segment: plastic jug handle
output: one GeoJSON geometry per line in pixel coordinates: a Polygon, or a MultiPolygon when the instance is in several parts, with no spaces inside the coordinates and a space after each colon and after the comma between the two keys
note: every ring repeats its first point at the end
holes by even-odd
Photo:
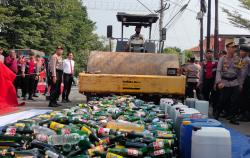
{"type": "Polygon", "coordinates": [[[197,131],[202,129],[202,128],[197,126],[193,126],[193,131],[197,131]]]}

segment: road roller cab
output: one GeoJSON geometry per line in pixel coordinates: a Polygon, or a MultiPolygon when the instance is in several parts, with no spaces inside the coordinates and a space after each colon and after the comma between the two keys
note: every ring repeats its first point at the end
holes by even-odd
{"type": "MultiPolygon", "coordinates": [[[[112,26],[108,26],[107,36],[111,40],[117,40],[116,52],[104,52],[92,51],[89,57],[87,67],[87,72],[79,74],[79,89],[80,93],[84,93],[87,97],[92,95],[129,94],[139,96],[140,98],[152,100],[153,95],[158,101],[160,97],[167,96],[171,96],[183,97],[185,93],[185,86],[186,80],[185,76],[179,75],[178,70],[180,66],[178,56],[173,54],[166,54],[156,53],[156,41],[151,40],[151,36],[152,24],[157,22],[158,18],[157,14],[143,15],[139,15],[122,13],[118,13],[117,16],[118,21],[122,23],[121,38],[116,38],[112,37],[112,26]],[[124,26],[139,26],[149,28],[149,39],[142,42],[144,43],[134,43],[123,37],[124,26]]],[[[163,32],[163,38],[164,36],[164,30],[163,32]]]]}

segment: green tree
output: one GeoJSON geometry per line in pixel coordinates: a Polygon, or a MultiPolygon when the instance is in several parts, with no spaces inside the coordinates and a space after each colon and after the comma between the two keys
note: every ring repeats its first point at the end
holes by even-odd
{"type": "Polygon", "coordinates": [[[181,49],[177,47],[168,47],[164,49],[163,52],[163,53],[170,54],[178,54],[178,56],[180,52],[181,54],[181,49]]]}
{"type": "Polygon", "coordinates": [[[85,69],[88,55],[91,50],[102,50],[106,47],[104,41],[92,32],[95,30],[95,23],[91,21],[88,17],[86,9],[80,0],[27,0],[4,0],[0,2],[0,29],[1,33],[0,40],[0,46],[8,48],[12,47],[17,48],[30,48],[40,50],[45,52],[49,55],[53,53],[57,45],[61,45],[66,48],[65,51],[69,50],[73,52],[77,58],[75,58],[76,62],[77,70],[81,71],[85,69]]]}
{"type": "MultiPolygon", "coordinates": [[[[224,12],[226,12],[229,17],[228,19],[229,19],[232,24],[238,27],[243,28],[250,30],[250,20],[248,16],[248,18],[244,18],[238,11],[234,11],[232,12],[227,9],[223,8],[224,12]]],[[[246,9],[250,10],[250,0],[239,0],[241,4],[242,7],[246,9]]]]}

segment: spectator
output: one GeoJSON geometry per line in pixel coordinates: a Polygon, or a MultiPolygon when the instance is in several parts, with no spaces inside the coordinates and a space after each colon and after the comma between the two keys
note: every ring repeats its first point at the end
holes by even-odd
{"type": "Polygon", "coordinates": [[[72,102],[69,99],[69,95],[70,93],[73,80],[74,72],[74,63],[75,65],[73,58],[73,53],[71,52],[70,51],[67,55],[67,60],[66,58],[63,62],[63,76],[64,88],[62,96],[62,101],[63,103],[70,102],[72,102]]]}
{"type": "Polygon", "coordinates": [[[34,88],[34,92],[33,97],[38,97],[37,93],[36,95],[37,91],[37,84],[38,86],[40,72],[44,69],[43,67],[43,63],[41,58],[40,55],[36,55],[35,59],[36,63],[36,68],[37,80],[35,80],[34,88]]]}
{"type": "MultiPolygon", "coordinates": [[[[8,56],[5,58],[5,63],[8,68],[13,72],[14,72],[16,75],[18,71],[17,64],[17,58],[16,53],[14,49],[10,49],[9,52],[8,56]]],[[[14,81],[14,85],[16,89],[17,92],[18,86],[18,82],[17,77],[14,81]]],[[[18,98],[18,93],[17,96],[18,98]]]]}
{"type": "Polygon", "coordinates": [[[206,60],[205,61],[200,64],[202,64],[201,67],[200,79],[199,86],[201,86],[202,93],[204,98],[204,100],[210,101],[210,96],[213,91],[213,89],[215,81],[216,74],[217,62],[213,61],[213,52],[212,50],[208,50],[205,56],[206,58],[206,60]]]}
{"type": "Polygon", "coordinates": [[[29,59],[27,60],[25,69],[26,75],[25,77],[26,89],[27,90],[25,94],[24,100],[26,100],[26,95],[28,92],[28,98],[29,100],[33,100],[34,102],[33,96],[34,92],[35,88],[34,90],[35,87],[34,86],[37,79],[38,81],[38,77],[36,73],[37,66],[36,63],[37,65],[35,58],[35,56],[33,52],[30,52],[29,57],[29,59]]]}

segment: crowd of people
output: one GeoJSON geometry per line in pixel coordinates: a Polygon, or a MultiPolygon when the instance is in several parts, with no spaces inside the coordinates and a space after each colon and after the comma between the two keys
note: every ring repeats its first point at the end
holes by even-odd
{"type": "Polygon", "coordinates": [[[239,121],[250,121],[250,57],[249,59],[250,51],[250,44],[243,44],[239,46],[234,43],[236,42],[230,42],[226,44],[226,51],[220,52],[219,56],[219,60],[214,60],[213,56],[214,52],[212,50],[208,50],[205,55],[205,61],[203,62],[197,63],[194,57],[191,57],[188,64],[184,68],[184,73],[187,77],[186,97],[193,98],[195,97],[194,91],[198,99],[207,100],[213,108],[213,114],[216,119],[223,117],[227,118],[233,124],[239,125],[239,121]]]}
{"type": "Polygon", "coordinates": [[[67,58],[63,60],[62,56],[64,51],[62,47],[58,46],[54,54],[50,57],[49,61],[42,57],[36,55],[31,51],[27,57],[22,54],[17,54],[14,49],[9,49],[7,56],[3,56],[3,48],[0,48],[0,62],[4,63],[12,72],[16,74],[16,78],[13,84],[15,86],[17,93],[17,98],[23,98],[23,100],[30,100],[35,101],[34,97],[38,97],[37,93],[37,87],[39,80],[40,72],[44,70],[47,74],[46,78],[48,81],[48,85],[46,89],[50,91],[49,99],[50,99],[49,107],[57,107],[62,105],[58,103],[59,96],[62,94],[62,103],[70,102],[69,97],[70,92],[73,80],[74,72],[74,67],[73,52],[67,52],[67,58]],[[18,91],[19,87],[23,93],[21,97],[18,95],[18,91]],[[61,87],[62,81],[64,86],[62,93],[61,93],[61,87]]]}
{"type": "MultiPolygon", "coordinates": [[[[188,64],[183,68],[183,72],[187,77],[186,97],[193,98],[196,96],[199,99],[207,100],[213,108],[213,114],[215,118],[226,117],[233,124],[239,124],[239,121],[250,121],[250,57],[249,59],[250,51],[250,44],[243,44],[238,46],[233,42],[226,43],[226,51],[220,52],[219,56],[219,60],[215,60],[213,56],[214,52],[212,50],[208,50],[205,55],[205,61],[198,63],[193,56],[191,57],[188,64]]],[[[4,49],[0,48],[0,62],[3,62],[11,70],[15,73],[17,77],[14,82],[16,89],[21,88],[23,100],[29,99],[34,101],[33,97],[37,97],[36,90],[39,78],[39,73],[43,70],[47,71],[48,84],[50,91],[50,98],[49,107],[55,107],[62,106],[58,102],[61,92],[61,85],[63,81],[64,86],[62,94],[62,103],[70,102],[69,97],[73,80],[74,72],[74,67],[73,52],[67,52],[67,59],[63,59],[63,53],[64,51],[62,47],[58,46],[54,54],[50,58],[48,62],[44,62],[40,56],[31,52],[28,57],[18,54],[18,57],[14,49],[10,49],[6,58],[2,54],[4,49]]]]}

